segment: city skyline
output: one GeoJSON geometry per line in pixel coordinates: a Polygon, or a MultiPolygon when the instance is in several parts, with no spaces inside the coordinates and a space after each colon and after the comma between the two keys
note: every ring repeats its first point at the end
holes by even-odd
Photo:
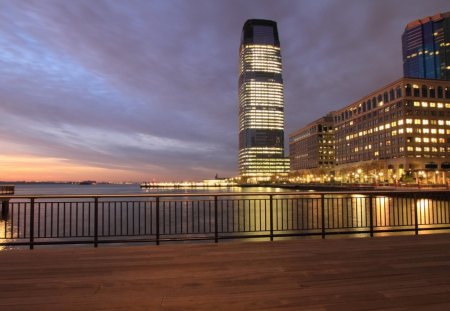
{"type": "Polygon", "coordinates": [[[280,39],[283,43],[283,71],[285,92],[286,134],[402,76],[401,36],[407,23],[423,17],[450,10],[446,1],[286,1],[281,3],[270,1],[193,1],[94,1],[65,2],[61,1],[0,1],[0,42],[4,48],[0,52],[0,110],[2,117],[0,124],[0,180],[80,180],[89,179],[119,181],[197,180],[220,176],[236,176],[238,172],[237,115],[238,107],[236,78],[238,71],[237,53],[241,28],[245,20],[254,18],[275,20],[278,24],[280,39]]]}

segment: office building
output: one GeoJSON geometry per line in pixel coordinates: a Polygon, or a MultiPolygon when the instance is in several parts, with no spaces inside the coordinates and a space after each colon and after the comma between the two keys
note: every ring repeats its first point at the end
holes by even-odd
{"type": "Polygon", "coordinates": [[[446,12],[414,21],[407,25],[402,36],[403,61],[404,73],[404,77],[431,79],[439,79],[450,80],[450,12],[446,12]]]}
{"type": "Polygon", "coordinates": [[[447,173],[450,168],[450,81],[425,79],[401,78],[341,109],[331,113],[333,120],[332,125],[323,118],[290,135],[290,157],[292,161],[292,171],[299,173],[310,173],[310,168],[322,168],[321,174],[332,174],[332,179],[344,182],[387,182],[394,183],[411,178],[416,181],[445,183],[447,178],[447,173]],[[325,141],[329,142],[330,138],[320,140],[318,129],[324,130],[325,125],[334,136],[334,154],[324,147],[325,141]],[[296,148],[296,144],[304,142],[303,148],[296,148]],[[334,160],[334,167],[325,165],[334,160]],[[333,155],[334,159],[328,156],[333,155]]]}
{"type": "Polygon", "coordinates": [[[290,165],[291,171],[296,171],[304,169],[310,170],[310,172],[319,172],[320,169],[332,169],[334,166],[334,125],[332,113],[313,122],[289,135],[289,143],[290,165]]]}
{"type": "MultiPolygon", "coordinates": [[[[402,78],[366,96],[360,100],[342,109],[335,112],[335,144],[336,164],[335,171],[346,181],[366,182],[385,181],[393,183],[403,179],[408,175],[417,177],[420,171],[424,174],[428,172],[435,173],[441,169],[447,171],[450,157],[450,81],[402,78]]],[[[440,174],[435,178],[442,178],[440,174]]]]}
{"type": "Polygon", "coordinates": [[[253,182],[269,180],[274,176],[280,176],[287,175],[289,168],[289,159],[284,156],[284,100],[280,44],[276,21],[253,19],[246,22],[243,27],[240,48],[239,104],[239,166],[240,176],[243,181],[253,182]]]}

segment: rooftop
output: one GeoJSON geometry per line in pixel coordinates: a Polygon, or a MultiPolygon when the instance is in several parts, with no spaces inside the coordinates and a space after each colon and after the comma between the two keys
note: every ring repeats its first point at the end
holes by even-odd
{"type": "Polygon", "coordinates": [[[404,30],[408,30],[415,27],[422,25],[431,21],[434,22],[436,22],[445,18],[446,18],[450,17],[450,11],[448,12],[442,13],[438,13],[432,16],[428,16],[424,18],[415,20],[407,24],[407,25],[404,30]]]}

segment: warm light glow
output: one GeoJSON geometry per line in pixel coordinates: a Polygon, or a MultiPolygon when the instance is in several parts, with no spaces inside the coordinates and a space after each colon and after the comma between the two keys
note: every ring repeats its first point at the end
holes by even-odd
{"type": "MultiPolygon", "coordinates": [[[[130,179],[131,172],[127,170],[104,168],[69,162],[69,160],[58,158],[40,157],[36,156],[6,155],[0,155],[0,180],[5,181],[77,181],[86,180],[109,181],[125,181],[130,179]]],[[[138,180],[144,180],[148,178],[148,174],[134,172],[133,176],[138,180]]]]}
{"type": "Polygon", "coordinates": [[[239,126],[240,136],[239,169],[241,177],[252,178],[262,180],[267,180],[276,175],[286,175],[289,170],[289,159],[284,157],[283,133],[284,129],[284,105],[283,82],[281,77],[282,67],[280,47],[273,45],[263,44],[242,44],[240,51],[240,70],[241,78],[239,86],[239,126]]]}

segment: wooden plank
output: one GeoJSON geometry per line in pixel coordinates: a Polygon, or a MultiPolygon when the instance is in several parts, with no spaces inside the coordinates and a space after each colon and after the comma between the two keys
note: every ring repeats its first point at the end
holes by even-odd
{"type": "Polygon", "coordinates": [[[33,250],[20,250],[4,251],[0,253],[0,310],[254,310],[368,310],[375,309],[398,310],[441,310],[450,309],[450,234],[437,234],[433,235],[335,239],[301,239],[271,242],[200,244],[166,244],[159,246],[130,246],[90,248],[80,247],[40,248],[33,250]]]}

